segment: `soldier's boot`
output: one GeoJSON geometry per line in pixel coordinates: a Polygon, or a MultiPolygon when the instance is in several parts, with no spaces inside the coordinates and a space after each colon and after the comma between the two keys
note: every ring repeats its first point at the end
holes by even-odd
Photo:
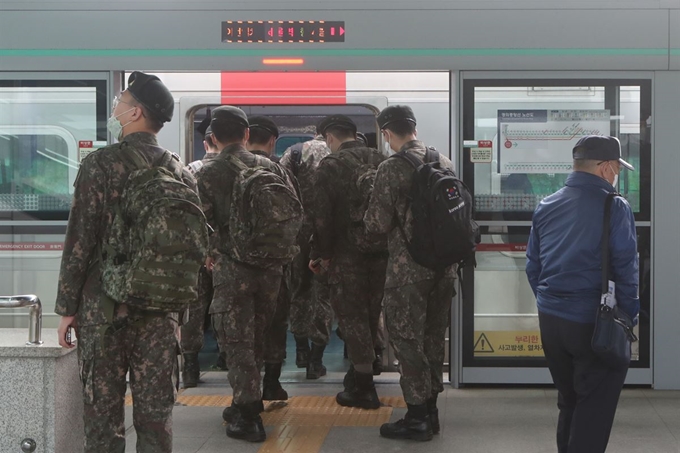
{"type": "Polygon", "coordinates": [[[376,376],[380,375],[384,370],[383,361],[383,350],[379,348],[375,348],[375,355],[376,357],[373,363],[373,375],[376,376]]]}
{"type": "Polygon", "coordinates": [[[198,353],[184,353],[183,356],[183,367],[182,376],[183,388],[190,388],[197,387],[199,381],[200,375],[200,367],[198,357],[198,353]]]}
{"type": "Polygon", "coordinates": [[[380,435],[387,438],[394,439],[410,439],[420,441],[430,441],[433,437],[433,433],[427,404],[413,405],[407,404],[408,410],[404,418],[392,423],[383,424],[380,429],[380,435]]]}
{"type": "Polygon", "coordinates": [[[355,387],[350,391],[344,391],[337,394],[336,401],[339,405],[349,407],[354,407],[366,409],[378,409],[381,405],[374,383],[372,374],[368,373],[361,373],[354,371],[355,387]]]}
{"type": "Polygon", "coordinates": [[[299,368],[306,368],[309,362],[310,348],[308,338],[304,337],[295,336],[296,346],[296,366],[299,368]]]}
{"type": "MultiPolygon", "coordinates": [[[[233,423],[242,415],[238,406],[232,403],[232,405],[225,408],[222,415],[224,421],[228,423],[233,423]]],[[[258,406],[259,412],[264,412],[264,406],[262,401],[258,401],[258,406]]]]}
{"type": "Polygon", "coordinates": [[[306,373],[306,379],[318,379],[323,376],[327,375],[327,370],[323,363],[323,355],[326,345],[319,345],[312,343],[310,354],[309,362],[307,366],[306,373]]]}
{"type": "Polygon", "coordinates": [[[431,398],[427,400],[427,405],[428,411],[430,418],[432,429],[433,434],[438,434],[440,431],[440,424],[438,415],[437,400],[437,393],[431,397],[431,398]]]}
{"type": "Polygon", "coordinates": [[[220,352],[217,359],[215,364],[210,368],[214,370],[224,371],[228,371],[228,368],[226,362],[226,353],[224,352],[220,352]]]}
{"type": "Polygon", "coordinates": [[[244,440],[251,442],[262,442],[266,440],[266,434],[260,414],[260,409],[263,404],[260,400],[255,402],[239,405],[237,407],[241,415],[227,425],[226,432],[227,436],[232,438],[244,440]]]}
{"type": "Polygon", "coordinates": [[[345,391],[346,392],[350,392],[354,389],[356,384],[355,375],[355,370],[352,363],[350,366],[343,380],[343,384],[345,391]]]}
{"type": "Polygon", "coordinates": [[[265,363],[265,372],[263,382],[262,399],[267,401],[274,400],[287,400],[288,396],[287,392],[282,387],[279,380],[281,373],[282,363],[265,363]]]}

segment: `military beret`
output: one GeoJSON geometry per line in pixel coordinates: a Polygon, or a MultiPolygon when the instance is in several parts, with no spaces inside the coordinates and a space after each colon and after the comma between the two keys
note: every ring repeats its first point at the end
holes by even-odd
{"type": "Polygon", "coordinates": [[[171,121],[174,110],[174,98],[166,86],[161,81],[158,77],[146,74],[135,70],[128,78],[128,86],[127,90],[133,97],[137,101],[162,122],[166,122],[171,121]]]}
{"type": "Polygon", "coordinates": [[[615,137],[609,136],[588,135],[583,137],[577,142],[572,151],[574,160],[592,160],[607,161],[618,160],[621,165],[630,170],[634,170],[633,166],[621,158],[621,148],[619,140],[615,137]]]}
{"type": "Polygon", "coordinates": [[[205,137],[205,136],[209,135],[213,132],[212,131],[210,127],[211,117],[211,113],[209,108],[207,112],[206,116],[196,128],[197,132],[198,132],[205,137]]]}
{"type": "Polygon", "coordinates": [[[239,108],[232,106],[226,105],[217,108],[212,111],[212,115],[211,126],[215,124],[216,121],[224,121],[236,123],[241,125],[245,127],[249,127],[248,119],[244,111],[239,108]]]}
{"type": "Polygon", "coordinates": [[[411,122],[415,125],[416,123],[416,119],[412,110],[409,106],[395,105],[386,108],[378,115],[377,120],[380,130],[384,129],[388,125],[396,121],[405,120],[411,122]]]}
{"type": "Polygon", "coordinates": [[[279,136],[279,132],[277,127],[275,123],[270,119],[264,116],[254,116],[249,119],[250,128],[257,128],[264,129],[276,138],[280,137],[279,136]]]}
{"type": "Polygon", "coordinates": [[[323,119],[319,123],[316,128],[319,134],[325,135],[327,129],[338,126],[344,128],[349,129],[356,133],[357,129],[356,125],[352,119],[347,116],[339,114],[327,116],[323,119]]]}
{"type": "Polygon", "coordinates": [[[357,140],[361,141],[364,145],[364,146],[368,146],[368,140],[365,134],[361,133],[362,132],[357,132],[357,140]]]}

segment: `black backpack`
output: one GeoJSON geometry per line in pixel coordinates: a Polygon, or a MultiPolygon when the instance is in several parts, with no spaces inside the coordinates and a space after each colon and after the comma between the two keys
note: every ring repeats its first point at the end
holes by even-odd
{"type": "Polygon", "coordinates": [[[407,240],[403,225],[399,225],[410,255],[415,262],[427,268],[440,272],[454,264],[459,264],[459,269],[469,264],[475,264],[475,249],[480,240],[479,227],[473,219],[473,198],[467,186],[449,169],[440,167],[439,154],[434,148],[427,148],[424,162],[411,153],[404,151],[395,154],[391,157],[403,159],[415,168],[409,198],[413,220],[413,233],[411,242],[407,240]]]}

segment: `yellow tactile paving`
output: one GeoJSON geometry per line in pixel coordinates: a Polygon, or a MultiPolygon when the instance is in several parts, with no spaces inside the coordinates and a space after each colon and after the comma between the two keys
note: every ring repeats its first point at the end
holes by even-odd
{"type": "MultiPolygon", "coordinates": [[[[311,453],[318,452],[331,428],[335,426],[356,427],[378,426],[389,421],[394,407],[402,408],[407,406],[402,397],[384,397],[380,399],[383,406],[375,411],[344,407],[337,404],[334,396],[296,396],[285,402],[270,402],[265,405],[265,412],[261,415],[265,426],[276,426],[260,449],[258,453],[311,453]]],[[[177,405],[199,407],[225,407],[231,404],[232,397],[221,395],[183,395],[181,389],[177,398],[177,405]]],[[[126,405],[132,405],[131,395],[126,395],[126,405]]]]}

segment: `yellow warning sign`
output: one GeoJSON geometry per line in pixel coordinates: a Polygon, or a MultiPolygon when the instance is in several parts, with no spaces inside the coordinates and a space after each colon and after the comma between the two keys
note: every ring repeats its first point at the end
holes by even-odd
{"type": "Polygon", "coordinates": [[[477,357],[543,357],[543,348],[541,340],[540,331],[475,331],[474,356],[477,357]]]}

